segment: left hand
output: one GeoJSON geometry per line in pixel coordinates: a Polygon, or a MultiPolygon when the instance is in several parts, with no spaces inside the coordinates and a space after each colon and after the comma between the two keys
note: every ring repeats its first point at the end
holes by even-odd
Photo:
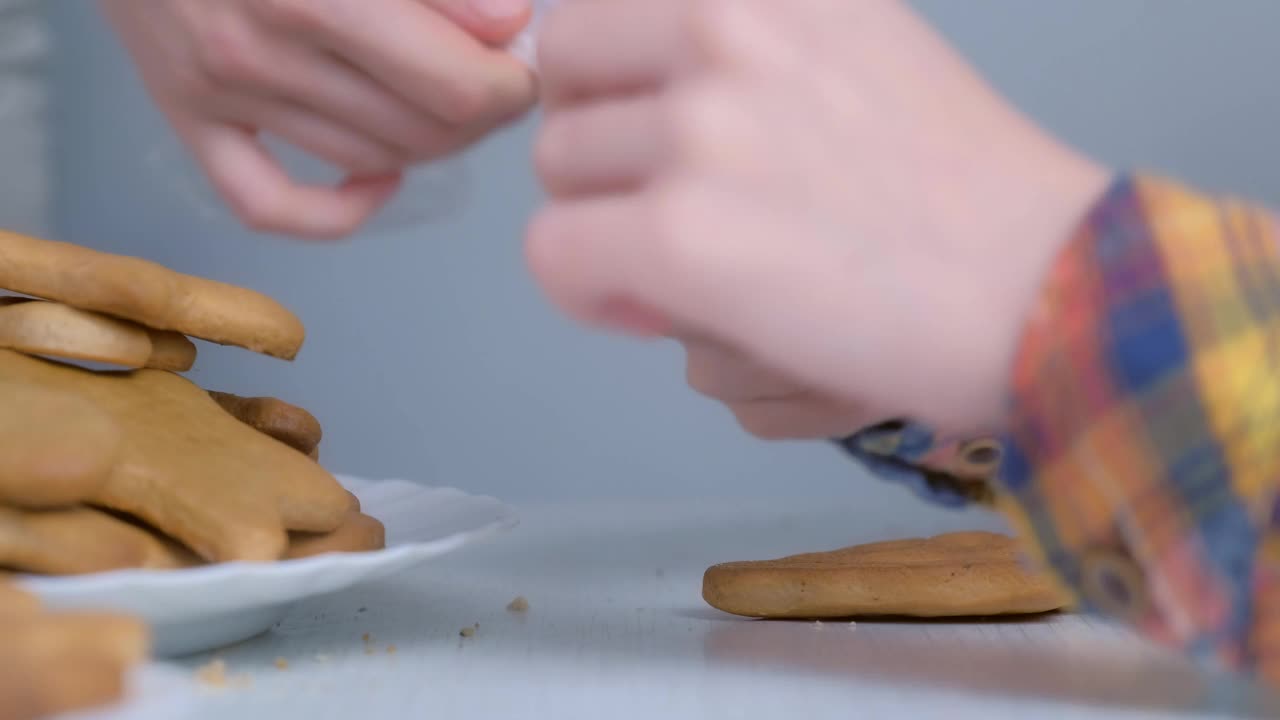
{"type": "Polygon", "coordinates": [[[871,416],[908,416],[936,427],[992,427],[1001,423],[1011,358],[1047,267],[1109,178],[1106,171],[1049,137],[996,95],[902,0],[567,0],[545,19],[538,62],[546,114],[537,149],[537,166],[552,202],[530,226],[527,249],[533,270],[556,304],[583,322],[663,336],[676,325],[716,341],[825,396],[837,397],[871,416]]]}
{"type": "Polygon", "coordinates": [[[686,352],[686,371],[688,384],[696,391],[723,404],[731,411],[742,428],[756,437],[769,440],[796,440],[842,438],[885,419],[873,417],[854,403],[840,397],[803,385],[725,345],[708,338],[687,336],[679,339],[686,352]]]}

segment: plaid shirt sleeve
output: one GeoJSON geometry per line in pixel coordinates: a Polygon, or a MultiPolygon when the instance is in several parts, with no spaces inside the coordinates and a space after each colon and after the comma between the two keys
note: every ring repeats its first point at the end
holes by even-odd
{"type": "Polygon", "coordinates": [[[870,429],[840,443],[885,478],[906,482],[918,492],[951,505],[984,498],[1009,516],[1038,559],[1089,609],[1123,619],[1148,636],[1218,667],[1250,670],[1280,684],[1280,309],[1280,223],[1267,211],[1232,200],[1207,197],[1154,177],[1120,177],[1087,217],[1051,269],[1014,361],[1008,434],[999,440],[999,468],[965,474],[954,469],[965,445],[904,422],[870,429]],[[990,495],[968,497],[955,490],[977,481],[990,487],[990,495]]]}

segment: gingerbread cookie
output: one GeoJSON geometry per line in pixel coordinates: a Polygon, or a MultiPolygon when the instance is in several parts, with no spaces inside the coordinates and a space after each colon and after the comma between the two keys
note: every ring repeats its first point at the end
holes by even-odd
{"type": "Polygon", "coordinates": [[[146,626],[136,619],[118,615],[98,613],[55,613],[34,612],[20,615],[0,615],[0,669],[0,720],[32,720],[112,704],[124,696],[127,672],[146,658],[149,648],[149,635],[146,626]]]}
{"type": "Polygon", "coordinates": [[[0,503],[27,508],[53,508],[84,501],[98,492],[106,483],[121,451],[123,434],[116,421],[95,404],[73,392],[25,384],[19,377],[0,374],[0,395],[3,399],[3,410],[0,414],[0,503]]]}
{"type": "Polygon", "coordinates": [[[353,510],[339,528],[329,533],[291,533],[290,544],[285,556],[288,560],[335,552],[351,553],[373,551],[385,548],[385,529],[382,523],[376,519],[353,510]]]}
{"type": "Polygon", "coordinates": [[[284,359],[294,359],[304,340],[305,331],[299,319],[270,297],[236,286],[178,273],[152,262],[132,257],[114,255],[67,243],[43,240],[0,230],[0,288],[129,320],[157,330],[169,330],[221,344],[237,346],[284,359]]]}
{"type": "Polygon", "coordinates": [[[287,547],[286,530],[329,532],[339,527],[351,505],[347,491],[315,462],[231,417],[204,391],[178,375],[153,369],[122,373],[97,373],[0,349],[0,376],[32,387],[76,394],[96,405],[116,422],[123,434],[121,453],[105,485],[90,498],[92,503],[134,516],[182,543],[208,561],[262,561],[279,559],[287,547]]]}
{"type": "Polygon", "coordinates": [[[318,446],[322,438],[322,428],[318,420],[306,410],[275,398],[265,397],[242,397],[227,393],[210,391],[210,396],[231,415],[247,425],[307,455],[315,452],[318,460],[318,446]]]}
{"type": "Polygon", "coordinates": [[[38,599],[33,595],[23,590],[5,573],[0,573],[0,617],[8,615],[29,615],[40,611],[41,605],[38,599]]]}
{"type": "Polygon", "coordinates": [[[164,331],[147,328],[152,347],[151,354],[147,361],[145,366],[149,368],[174,372],[186,372],[192,368],[197,357],[197,348],[191,340],[181,333],[173,331],[164,331]]]}
{"type": "Polygon", "coordinates": [[[977,616],[1042,613],[1068,607],[1070,600],[1047,575],[1032,573],[1023,567],[1015,539],[989,532],[960,532],[930,538],[871,543],[828,552],[797,555],[774,560],[726,563],[709,568],[704,575],[703,597],[711,606],[736,615],[767,618],[836,618],[866,616],[977,616]]]}
{"type": "Polygon", "coordinates": [[[51,302],[29,301],[0,306],[0,346],[30,354],[104,363],[130,368],[145,367],[152,353],[152,343],[146,330],[137,324],[51,302]]]}
{"type": "Polygon", "coordinates": [[[25,511],[0,506],[0,566],[19,571],[50,575],[73,575],[132,568],[171,569],[198,564],[198,559],[176,544],[143,528],[94,508],[78,507],[59,510],[25,511]]]}
{"type": "Polygon", "coordinates": [[[65,359],[104,363],[125,368],[151,368],[182,372],[191,369],[196,357],[196,346],[181,333],[152,330],[132,322],[52,302],[10,297],[8,302],[0,302],[0,346],[30,354],[65,359]]]}

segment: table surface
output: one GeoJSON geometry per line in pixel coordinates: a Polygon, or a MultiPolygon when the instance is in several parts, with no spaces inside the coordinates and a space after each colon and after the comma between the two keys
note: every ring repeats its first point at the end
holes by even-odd
{"type": "MultiPolygon", "coordinates": [[[[738,619],[710,609],[699,597],[702,570],[725,560],[763,558],[921,532],[981,526],[984,517],[958,514],[924,529],[892,524],[844,501],[588,502],[521,507],[521,526],[511,533],[392,578],[300,604],[270,633],[215,653],[236,683],[202,693],[191,718],[211,718],[495,717],[599,718],[605,713],[623,718],[979,718],[1028,717],[1037,710],[1057,718],[1278,717],[1280,704],[1236,684],[1197,676],[1189,667],[1106,623],[1072,615],[1003,622],[766,622],[738,619]],[[505,607],[516,595],[528,598],[528,612],[510,613],[505,607]],[[475,627],[472,637],[460,636],[463,627],[475,627]]],[[[212,659],[207,655],[180,661],[192,669],[212,659]]]]}

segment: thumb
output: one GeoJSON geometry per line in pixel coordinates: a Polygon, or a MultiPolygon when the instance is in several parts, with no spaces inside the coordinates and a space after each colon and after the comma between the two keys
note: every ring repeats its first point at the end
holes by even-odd
{"type": "Polygon", "coordinates": [[[484,43],[497,46],[506,45],[527,25],[532,15],[532,0],[426,0],[427,4],[484,43]]]}

